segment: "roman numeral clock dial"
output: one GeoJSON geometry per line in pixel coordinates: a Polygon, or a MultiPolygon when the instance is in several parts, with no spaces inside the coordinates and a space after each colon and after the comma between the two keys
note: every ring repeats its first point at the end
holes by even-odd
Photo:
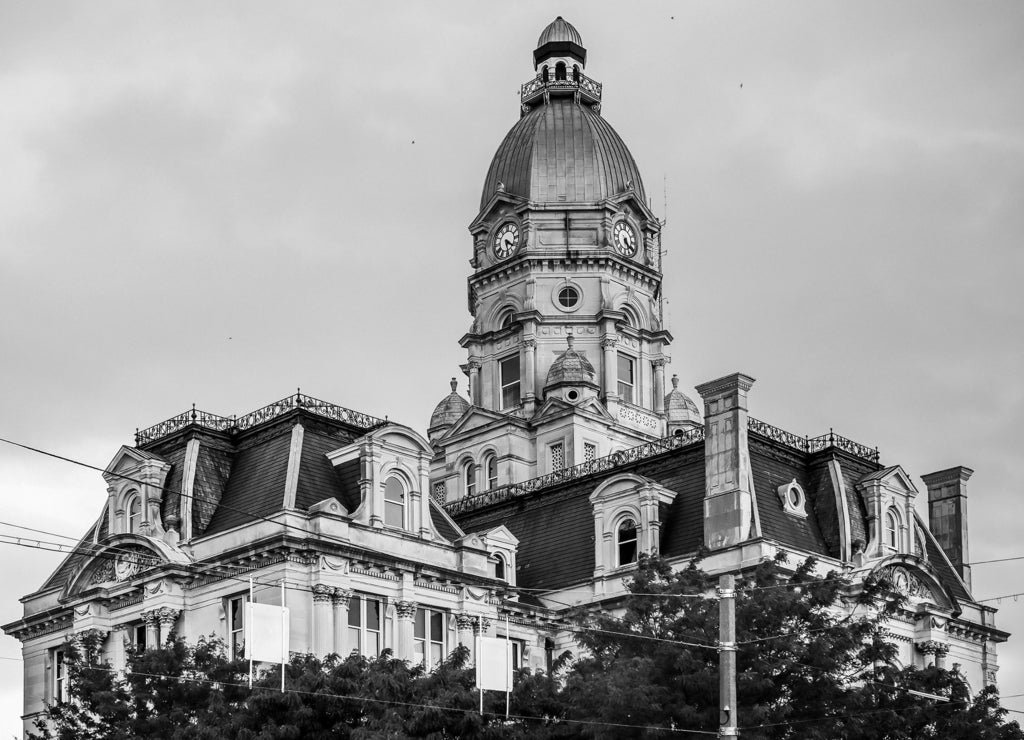
{"type": "Polygon", "coordinates": [[[613,238],[614,246],[619,253],[624,256],[631,256],[635,254],[637,250],[637,238],[636,233],[632,227],[624,221],[620,221],[614,225],[613,238]]]}
{"type": "Polygon", "coordinates": [[[493,245],[493,249],[495,256],[499,259],[506,259],[512,256],[516,251],[519,245],[520,236],[519,227],[515,224],[510,222],[503,225],[494,236],[493,245]]]}

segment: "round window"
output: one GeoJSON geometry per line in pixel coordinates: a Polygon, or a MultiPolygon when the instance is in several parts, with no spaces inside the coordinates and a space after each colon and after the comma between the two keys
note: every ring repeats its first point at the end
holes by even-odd
{"type": "Polygon", "coordinates": [[[574,401],[579,398],[579,394],[576,390],[571,390],[566,394],[569,401],[574,401]]]}
{"type": "Polygon", "coordinates": [[[576,308],[580,301],[580,293],[574,286],[565,286],[558,291],[557,298],[559,305],[565,309],[571,309],[576,308]]]}
{"type": "Polygon", "coordinates": [[[794,508],[801,508],[802,503],[799,489],[792,485],[788,490],[788,497],[790,505],[794,508]]]}

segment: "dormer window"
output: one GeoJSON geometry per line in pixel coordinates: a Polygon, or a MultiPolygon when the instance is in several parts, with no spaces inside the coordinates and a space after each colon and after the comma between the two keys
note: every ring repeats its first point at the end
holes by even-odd
{"type": "Polygon", "coordinates": [[[791,482],[778,487],[777,492],[784,511],[789,514],[801,517],[806,517],[806,497],[804,491],[794,478],[791,482]]]}
{"type": "Polygon", "coordinates": [[[397,477],[393,476],[388,478],[385,485],[384,500],[384,526],[405,529],[406,513],[406,492],[402,483],[397,477]]]}
{"type": "Polygon", "coordinates": [[[495,553],[493,556],[494,578],[501,580],[506,580],[506,565],[504,557],[499,553],[495,553]]]}
{"type": "Polygon", "coordinates": [[[899,536],[900,522],[899,517],[895,510],[890,508],[886,513],[885,520],[885,543],[888,548],[895,550],[899,550],[899,536]]]}
{"type": "Polygon", "coordinates": [[[636,522],[631,518],[626,518],[619,525],[617,529],[617,541],[618,565],[622,566],[637,562],[638,552],[638,539],[636,522]]]}
{"type": "Polygon", "coordinates": [[[134,492],[129,495],[126,510],[126,533],[137,533],[141,531],[142,515],[142,505],[141,498],[137,492],[134,492]]]}

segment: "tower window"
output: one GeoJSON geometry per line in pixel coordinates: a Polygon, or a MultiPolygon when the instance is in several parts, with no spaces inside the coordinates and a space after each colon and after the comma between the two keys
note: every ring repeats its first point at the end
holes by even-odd
{"type": "Polygon", "coordinates": [[[550,455],[551,471],[553,472],[561,470],[565,467],[564,448],[563,443],[560,442],[550,445],[550,455]]]}
{"type": "Polygon", "coordinates": [[[628,403],[634,403],[634,398],[635,379],[634,376],[634,362],[632,358],[620,353],[617,357],[618,385],[618,394],[621,400],[628,403]]]}
{"type": "Polygon", "coordinates": [[[573,65],[573,81],[577,83],[580,81],[580,70],[578,65],[573,65]]]}
{"type": "Polygon", "coordinates": [[[499,362],[501,393],[501,409],[510,409],[520,404],[520,359],[518,355],[514,355],[499,362]]]}
{"type": "Polygon", "coordinates": [[[385,484],[384,499],[384,522],[386,526],[405,529],[406,504],[406,493],[400,480],[393,476],[388,478],[385,484]]]}
{"type": "Polygon", "coordinates": [[[618,525],[617,536],[618,565],[621,566],[636,562],[637,558],[637,527],[635,522],[632,518],[627,518],[618,525]]]}
{"type": "Polygon", "coordinates": [[[491,490],[497,487],[498,479],[498,469],[496,456],[491,454],[486,457],[484,465],[486,480],[486,489],[491,490]]]}
{"type": "Polygon", "coordinates": [[[566,66],[564,62],[558,62],[555,67],[555,77],[556,81],[561,80],[566,80],[566,66]]]}
{"type": "Polygon", "coordinates": [[[579,290],[572,286],[565,286],[559,290],[557,297],[557,301],[562,308],[568,310],[575,309],[578,305],[580,301],[580,295],[579,290]]]}
{"type": "Polygon", "coordinates": [[[541,75],[543,82],[547,82],[549,78],[549,67],[546,65],[544,65],[541,70],[541,75]]]}
{"type": "Polygon", "coordinates": [[[506,580],[506,566],[504,557],[500,553],[496,553],[493,555],[494,575],[495,579],[506,580]]]}
{"type": "Polygon", "coordinates": [[[597,448],[596,444],[589,442],[584,442],[584,461],[588,463],[594,461],[597,456],[597,448]]]}
{"type": "Polygon", "coordinates": [[[467,461],[463,467],[463,491],[465,496],[467,497],[475,495],[476,491],[475,467],[472,461],[467,461]]]}

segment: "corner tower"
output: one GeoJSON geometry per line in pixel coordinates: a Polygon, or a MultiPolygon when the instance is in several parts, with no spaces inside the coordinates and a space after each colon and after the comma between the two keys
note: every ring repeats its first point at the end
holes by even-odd
{"type": "MultiPolygon", "coordinates": [[[[457,424],[433,440],[448,463],[449,485],[463,463],[451,456],[478,459],[473,449],[485,442],[484,418],[522,429],[524,450],[493,450],[499,458],[497,483],[518,482],[666,435],[665,370],[671,336],[663,325],[660,222],[649,209],[640,172],[627,146],[601,114],[603,86],[586,74],[587,53],[580,33],[560,16],[542,31],[533,54],[534,76],[521,86],[520,118],[502,140],[487,171],[478,213],[468,228],[473,238],[467,302],[474,321],[459,343],[467,350],[470,412],[478,419],[457,424]],[[564,442],[546,440],[552,417],[566,416],[564,442]]],[[[478,477],[474,486],[460,485],[461,495],[473,494],[496,479],[490,474],[478,477]]]]}

